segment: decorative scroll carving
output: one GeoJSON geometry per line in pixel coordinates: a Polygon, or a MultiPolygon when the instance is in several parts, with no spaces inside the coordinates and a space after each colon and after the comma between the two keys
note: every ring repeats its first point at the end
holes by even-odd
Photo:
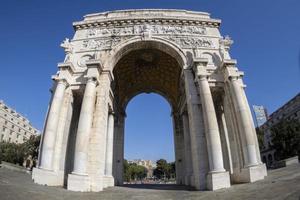
{"type": "Polygon", "coordinates": [[[205,27],[195,26],[189,26],[167,25],[156,25],[145,24],[141,25],[136,25],[129,27],[121,27],[101,28],[97,29],[95,28],[87,30],[87,35],[85,35],[89,38],[94,37],[117,36],[130,35],[141,35],[145,33],[145,32],[153,34],[170,34],[174,35],[178,34],[185,35],[202,35],[206,34],[206,29],[205,27]]]}
{"type": "Polygon", "coordinates": [[[214,48],[214,46],[212,40],[204,38],[190,37],[167,37],[169,40],[174,42],[180,46],[182,48],[192,48],[207,47],[214,48]]]}

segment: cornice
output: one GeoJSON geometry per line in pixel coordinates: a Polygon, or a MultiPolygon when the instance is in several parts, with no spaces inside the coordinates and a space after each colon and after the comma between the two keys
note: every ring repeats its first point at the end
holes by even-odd
{"type": "Polygon", "coordinates": [[[221,20],[217,19],[188,17],[184,16],[180,16],[180,18],[172,16],[159,16],[161,17],[151,16],[147,17],[143,16],[139,17],[140,16],[135,16],[133,17],[115,18],[99,19],[89,20],[85,20],[73,23],[74,30],[87,29],[92,28],[111,27],[109,26],[118,27],[131,25],[150,24],[159,24],[178,25],[182,25],[193,26],[197,25],[207,27],[213,27],[217,28],[221,25],[221,20]]]}

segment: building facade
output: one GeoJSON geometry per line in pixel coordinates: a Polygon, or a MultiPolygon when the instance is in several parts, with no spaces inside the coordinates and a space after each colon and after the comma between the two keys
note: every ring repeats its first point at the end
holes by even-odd
{"type": "Polygon", "coordinates": [[[275,150],[271,148],[272,141],[271,132],[271,128],[279,122],[284,119],[295,119],[299,121],[300,123],[300,93],[298,93],[298,94],[278,109],[271,114],[268,119],[260,128],[263,131],[264,135],[264,147],[261,151],[262,160],[268,167],[272,167],[275,161],[275,150]]]}
{"type": "Polygon", "coordinates": [[[5,142],[16,143],[22,143],[28,139],[33,135],[37,135],[40,134],[39,130],[33,127],[29,120],[13,109],[8,106],[1,100],[0,101],[0,142],[5,141],[5,142]]]}
{"type": "Polygon", "coordinates": [[[176,173],[176,183],[189,185],[198,190],[213,190],[230,187],[231,183],[252,182],[263,179],[266,175],[266,167],[261,161],[257,138],[251,112],[245,92],[245,85],[242,80],[244,73],[238,70],[236,61],[230,57],[229,51],[232,41],[229,37],[223,37],[219,30],[221,20],[212,19],[208,13],[182,10],[144,9],[140,10],[131,10],[113,11],[86,15],[82,21],[73,23],[75,31],[73,39],[65,39],[61,45],[64,49],[66,54],[64,61],[58,64],[59,70],[53,77],[54,89],[42,138],[38,167],[33,169],[32,177],[34,182],[45,185],[67,186],[68,190],[81,191],[100,191],[107,187],[123,184],[124,130],[127,104],[135,95],[152,92],[162,95],[170,103],[172,110],[176,173]]]}
{"type": "Polygon", "coordinates": [[[155,167],[155,163],[154,165],[153,162],[151,160],[135,159],[131,161],[128,161],[128,163],[134,163],[141,166],[145,167],[147,170],[147,178],[149,178],[153,177],[153,171],[155,167]]]}

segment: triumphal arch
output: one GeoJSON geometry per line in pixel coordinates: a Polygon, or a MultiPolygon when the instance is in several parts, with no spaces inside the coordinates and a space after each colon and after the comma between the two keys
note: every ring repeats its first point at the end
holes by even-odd
{"type": "Polygon", "coordinates": [[[127,104],[134,96],[144,92],[155,92],[165,97],[171,106],[173,120],[176,166],[176,184],[190,185],[199,190],[213,190],[230,187],[233,183],[250,182],[262,179],[266,176],[266,167],[261,161],[257,138],[242,79],[244,73],[238,70],[236,61],[230,57],[229,51],[232,41],[229,37],[222,37],[219,31],[221,20],[212,19],[208,13],[179,10],[144,9],[146,10],[127,10],[98,13],[86,15],[83,21],[72,23],[75,30],[73,40],[65,39],[61,45],[66,54],[64,61],[58,64],[58,72],[53,77],[52,97],[49,106],[42,138],[38,166],[33,171],[32,177],[35,183],[52,186],[64,186],[73,191],[100,191],[107,187],[123,184],[124,134],[125,112],[127,104]]]}

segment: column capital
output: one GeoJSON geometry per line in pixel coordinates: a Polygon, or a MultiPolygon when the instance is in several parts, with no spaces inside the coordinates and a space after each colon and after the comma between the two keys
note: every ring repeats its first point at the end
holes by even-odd
{"type": "Polygon", "coordinates": [[[208,62],[208,59],[206,58],[195,58],[194,61],[194,67],[193,69],[197,78],[201,79],[199,80],[206,79],[209,74],[207,71],[206,67],[208,62]]]}
{"type": "Polygon", "coordinates": [[[234,65],[230,64],[228,65],[224,65],[224,72],[225,80],[229,80],[229,81],[233,80],[237,80],[242,77],[243,77],[244,73],[244,72],[238,70],[238,68],[234,65]]]}
{"type": "Polygon", "coordinates": [[[67,70],[72,74],[75,72],[75,68],[73,64],[71,63],[73,62],[68,62],[66,63],[58,63],[58,68],[61,70],[67,70]]]}
{"type": "Polygon", "coordinates": [[[52,80],[54,80],[58,85],[58,83],[63,84],[67,87],[70,85],[67,79],[65,78],[54,77],[53,75],[52,80]]]}
{"type": "Polygon", "coordinates": [[[96,86],[100,83],[99,82],[96,77],[86,77],[87,79],[87,83],[91,82],[95,84],[96,86]]]}
{"type": "Polygon", "coordinates": [[[87,62],[86,60],[87,71],[85,77],[99,77],[99,76],[101,73],[103,68],[101,64],[100,60],[88,60],[87,62]]]}

